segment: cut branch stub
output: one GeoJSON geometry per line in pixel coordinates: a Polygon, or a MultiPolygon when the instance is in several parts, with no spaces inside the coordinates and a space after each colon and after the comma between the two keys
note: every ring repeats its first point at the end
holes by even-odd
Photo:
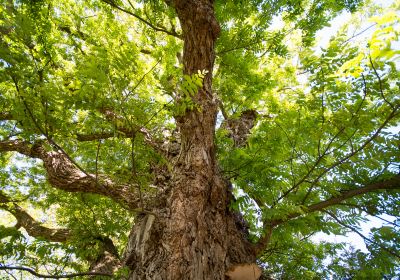
{"type": "Polygon", "coordinates": [[[255,280],[259,279],[262,273],[262,272],[259,266],[253,263],[251,264],[238,264],[232,267],[226,272],[226,276],[231,280],[255,280]]]}

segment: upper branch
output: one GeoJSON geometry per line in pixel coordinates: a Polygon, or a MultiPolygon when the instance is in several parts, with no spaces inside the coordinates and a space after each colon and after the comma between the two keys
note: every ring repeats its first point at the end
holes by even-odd
{"type": "MultiPolygon", "coordinates": [[[[127,137],[130,138],[134,137],[136,133],[143,134],[145,143],[151,147],[156,151],[163,155],[166,155],[166,151],[162,148],[162,143],[157,142],[150,133],[145,127],[149,121],[150,122],[153,117],[149,120],[142,126],[137,126],[132,123],[126,118],[116,113],[110,108],[101,108],[100,111],[105,117],[108,121],[114,123],[118,131],[123,134],[127,137]],[[118,125],[118,123],[127,123],[128,121],[128,125],[118,125]]],[[[89,136],[79,135],[77,140],[85,141],[92,140],[96,140],[93,136],[87,135],[89,136]]],[[[97,136],[105,136],[107,139],[110,134],[104,133],[100,134],[97,134],[97,136]]],[[[158,113],[157,112],[154,116],[158,113]]],[[[98,139],[102,138],[97,138],[98,139]]]]}
{"type": "Polygon", "coordinates": [[[307,212],[312,212],[324,209],[330,206],[336,205],[345,200],[353,197],[365,194],[371,192],[381,190],[396,189],[400,189],[400,175],[393,176],[391,179],[375,183],[359,188],[343,191],[342,194],[336,197],[333,197],[327,200],[308,206],[307,212]]]}
{"type": "MultiPolygon", "coordinates": [[[[316,184],[322,177],[330,171],[339,166],[365,149],[372,141],[378,137],[384,128],[386,128],[389,123],[393,119],[398,116],[399,112],[400,105],[397,105],[392,108],[392,110],[387,116],[384,122],[373,132],[371,136],[366,139],[357,149],[352,149],[352,151],[345,155],[341,158],[329,166],[323,169],[312,181],[312,185],[316,184]]],[[[329,151],[335,139],[343,132],[345,128],[343,126],[330,140],[327,146],[322,153],[317,159],[313,165],[303,177],[294,185],[286,191],[276,200],[274,204],[275,204],[288,195],[294,190],[298,188],[304,182],[311,177],[315,170],[317,170],[321,163],[324,157],[332,153],[329,151]]],[[[350,140],[350,138],[345,140],[346,142],[350,140]]]]}
{"type": "Polygon", "coordinates": [[[33,145],[26,141],[18,140],[9,140],[7,141],[0,141],[0,152],[15,151],[32,158],[38,158],[42,160],[47,173],[49,183],[55,188],[70,192],[82,192],[100,194],[108,197],[124,205],[127,205],[130,209],[134,209],[138,208],[139,202],[139,197],[136,193],[135,189],[128,185],[120,185],[115,183],[110,179],[103,175],[96,176],[82,171],[72,163],[64,152],[58,151],[47,151],[43,142],[38,142],[33,145]]]}
{"type": "Polygon", "coordinates": [[[163,27],[156,26],[147,20],[134,13],[133,12],[122,7],[117,5],[113,0],[103,0],[101,1],[111,6],[116,9],[128,14],[134,17],[140,21],[144,23],[151,28],[156,31],[162,32],[180,39],[183,37],[174,30],[171,31],[166,29],[163,27]]]}
{"type": "MultiPolygon", "coordinates": [[[[331,206],[337,205],[341,202],[345,200],[371,192],[382,190],[396,189],[400,189],[400,175],[396,175],[390,179],[383,181],[370,184],[363,187],[342,191],[340,195],[328,199],[305,207],[304,213],[309,213],[323,210],[331,206]]],[[[280,219],[272,220],[269,224],[278,225],[283,223],[288,220],[296,218],[302,215],[303,213],[296,212],[288,215],[285,219],[280,219]]]]}

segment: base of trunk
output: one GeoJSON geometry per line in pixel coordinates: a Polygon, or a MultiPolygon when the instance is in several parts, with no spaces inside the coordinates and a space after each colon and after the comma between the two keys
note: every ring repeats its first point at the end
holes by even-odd
{"type": "Polygon", "coordinates": [[[129,243],[125,255],[126,265],[131,269],[130,280],[165,280],[188,279],[198,280],[205,279],[214,279],[218,280],[227,279],[226,272],[235,265],[255,263],[255,255],[250,244],[247,240],[247,234],[240,221],[240,217],[228,210],[227,188],[226,183],[218,179],[210,187],[209,180],[200,182],[197,175],[189,181],[186,173],[186,183],[180,180],[175,181],[178,187],[172,188],[167,201],[168,208],[155,210],[154,214],[139,215],[129,237],[129,243]],[[224,188],[224,195],[219,191],[211,190],[224,188]],[[218,194],[219,198],[212,197],[218,194]]]}

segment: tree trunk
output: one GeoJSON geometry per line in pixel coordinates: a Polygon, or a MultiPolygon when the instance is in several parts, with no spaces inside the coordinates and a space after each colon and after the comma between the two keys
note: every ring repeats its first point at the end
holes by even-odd
{"type": "Polygon", "coordinates": [[[218,170],[215,153],[214,136],[218,102],[212,92],[212,73],[215,55],[214,46],[219,33],[219,26],[215,18],[212,0],[175,0],[172,4],[178,15],[182,26],[184,42],[183,62],[185,74],[191,74],[201,70],[208,70],[203,87],[193,98],[197,108],[186,112],[183,116],[176,117],[177,128],[180,133],[181,143],[180,153],[173,163],[174,168],[169,180],[163,187],[167,191],[160,195],[159,202],[153,214],[139,216],[131,233],[126,255],[127,263],[132,272],[129,279],[226,279],[225,272],[234,264],[255,262],[255,255],[238,220],[237,216],[228,210],[230,197],[229,182],[225,181],[218,170]]]}

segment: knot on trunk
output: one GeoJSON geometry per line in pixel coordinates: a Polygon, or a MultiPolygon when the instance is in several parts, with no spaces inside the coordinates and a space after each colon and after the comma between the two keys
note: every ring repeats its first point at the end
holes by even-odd
{"type": "Polygon", "coordinates": [[[234,142],[235,147],[241,147],[245,146],[251,129],[255,126],[258,113],[254,110],[246,110],[240,114],[239,118],[230,118],[224,121],[221,128],[225,128],[229,133],[228,135],[234,142]]]}

